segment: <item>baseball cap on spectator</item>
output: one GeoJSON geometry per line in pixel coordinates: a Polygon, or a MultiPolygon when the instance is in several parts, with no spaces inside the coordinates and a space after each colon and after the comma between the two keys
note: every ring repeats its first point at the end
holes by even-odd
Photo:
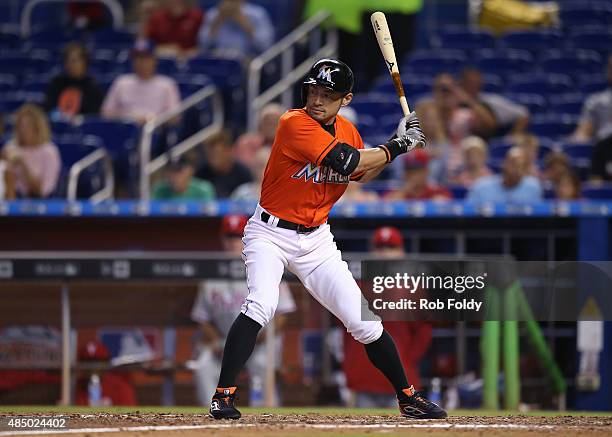
{"type": "Polygon", "coordinates": [[[242,237],[248,220],[246,216],[235,214],[231,214],[224,217],[223,216],[221,229],[223,236],[237,236],[242,237]]]}
{"type": "Polygon", "coordinates": [[[155,50],[155,44],[150,40],[141,38],[137,39],[131,51],[131,56],[133,57],[141,55],[145,55],[154,56],[155,50]]]}
{"type": "Polygon", "coordinates": [[[376,229],[372,237],[372,247],[376,248],[387,247],[403,247],[403,238],[400,231],[394,227],[387,226],[376,229]]]}
{"type": "Polygon", "coordinates": [[[427,167],[429,160],[429,155],[423,149],[417,148],[406,154],[404,161],[404,169],[419,169],[427,167]]]}
{"type": "Polygon", "coordinates": [[[111,359],[111,355],[108,349],[101,342],[97,341],[89,341],[80,347],[78,353],[78,359],[81,361],[107,361],[111,359]]]}

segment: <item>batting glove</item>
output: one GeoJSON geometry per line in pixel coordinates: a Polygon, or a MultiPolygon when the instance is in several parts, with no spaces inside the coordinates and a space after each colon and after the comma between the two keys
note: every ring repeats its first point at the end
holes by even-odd
{"type": "Polygon", "coordinates": [[[390,162],[398,156],[408,152],[418,147],[424,148],[426,145],[426,138],[420,127],[418,119],[415,112],[412,113],[401,119],[396,133],[387,143],[382,146],[387,154],[387,162],[390,162]]]}

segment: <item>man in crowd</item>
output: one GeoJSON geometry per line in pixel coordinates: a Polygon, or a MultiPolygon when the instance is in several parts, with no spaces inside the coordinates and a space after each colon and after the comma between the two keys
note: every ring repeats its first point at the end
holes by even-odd
{"type": "Polygon", "coordinates": [[[162,75],[156,74],[157,62],[153,44],[147,40],[138,40],[132,50],[132,59],[134,73],[121,75],[113,82],[102,107],[102,116],[109,118],[117,118],[131,120],[142,125],[154,117],[176,107],[180,102],[180,95],[177,84],[172,78],[162,75]]]}
{"type": "Polygon", "coordinates": [[[218,5],[207,12],[205,21],[200,30],[199,35],[200,47],[205,50],[228,55],[251,57],[256,56],[272,45],[274,41],[274,28],[266,10],[261,6],[249,3],[243,0],[221,0],[218,5]]]}
{"type": "Polygon", "coordinates": [[[476,181],[468,193],[467,201],[479,202],[531,203],[540,201],[542,198],[542,190],[540,182],[536,177],[528,175],[528,160],[524,150],[516,146],[510,149],[507,153],[502,166],[502,174],[485,177],[476,181]]]}
{"type": "Polygon", "coordinates": [[[210,182],[194,178],[194,166],[187,158],[183,157],[172,158],[167,168],[167,175],[166,179],[156,184],[153,188],[152,198],[156,200],[171,200],[173,199],[206,201],[215,199],[215,193],[214,188],[210,182]]]}
{"type": "Polygon", "coordinates": [[[226,131],[222,131],[210,139],[204,146],[206,162],[198,170],[196,174],[198,178],[210,181],[213,185],[218,198],[229,198],[233,191],[238,187],[253,180],[249,169],[235,159],[233,149],[230,132],[226,131]]]}

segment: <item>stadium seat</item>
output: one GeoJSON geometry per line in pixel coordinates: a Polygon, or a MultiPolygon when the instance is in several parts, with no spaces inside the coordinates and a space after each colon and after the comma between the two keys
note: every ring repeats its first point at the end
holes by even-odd
{"type": "Polygon", "coordinates": [[[538,136],[552,138],[558,138],[571,134],[575,128],[577,123],[577,118],[569,114],[547,114],[545,115],[539,115],[532,117],[529,129],[530,132],[538,136]]]}
{"type": "Polygon", "coordinates": [[[113,160],[118,180],[122,181],[135,180],[136,174],[136,170],[138,143],[140,136],[140,127],[133,123],[122,121],[98,118],[96,117],[85,117],[80,127],[81,132],[85,135],[92,135],[98,137],[102,140],[103,145],[109,152],[113,160]]]}
{"type": "Polygon", "coordinates": [[[181,98],[184,99],[190,95],[200,90],[204,87],[208,85],[212,84],[212,80],[208,76],[202,75],[184,75],[178,74],[174,76],[174,77],[179,87],[181,94],[181,98]]]}
{"type": "Polygon", "coordinates": [[[21,43],[21,39],[19,35],[15,32],[6,31],[5,29],[0,32],[0,49],[14,49],[19,47],[21,43]]]}
{"type": "Polygon", "coordinates": [[[566,101],[560,101],[553,103],[551,102],[549,106],[549,111],[552,113],[561,113],[570,114],[576,116],[580,115],[583,105],[583,101],[582,99],[573,101],[568,100],[566,101]]]}
{"type": "Polygon", "coordinates": [[[476,66],[482,71],[486,73],[490,73],[499,75],[503,77],[519,73],[524,73],[533,69],[533,57],[528,51],[522,50],[512,50],[483,51],[479,53],[476,62],[476,66]]]}
{"type": "Polygon", "coordinates": [[[187,64],[187,71],[192,74],[203,74],[211,78],[215,83],[224,88],[241,86],[243,78],[243,68],[241,60],[237,58],[227,58],[205,57],[200,56],[189,60],[187,64]]]}
{"type": "Polygon", "coordinates": [[[503,94],[504,82],[499,75],[491,74],[483,74],[483,83],[482,90],[485,92],[494,93],[503,94]]]}
{"type": "Polygon", "coordinates": [[[588,143],[582,143],[578,144],[566,143],[562,147],[563,152],[567,154],[570,158],[575,159],[585,159],[590,160],[592,155],[593,149],[593,145],[588,143]]]}
{"type": "MultiPolygon", "coordinates": [[[[409,100],[414,97],[423,95],[431,92],[431,83],[414,83],[416,82],[409,83],[404,80],[404,90],[409,100]]],[[[393,83],[389,80],[387,75],[386,83],[382,82],[374,86],[371,91],[377,93],[387,94],[395,96],[396,94],[395,87],[393,83]]]]}
{"type": "Polygon", "coordinates": [[[466,187],[459,185],[450,185],[448,188],[449,190],[452,194],[453,199],[463,199],[466,197],[468,190],[466,187]]]}
{"type": "Polygon", "coordinates": [[[16,89],[17,83],[18,83],[17,78],[15,75],[9,74],[0,74],[0,92],[4,93],[16,89]]]}
{"type": "Polygon", "coordinates": [[[44,93],[36,93],[20,91],[5,92],[3,96],[0,96],[0,101],[6,112],[12,112],[18,109],[22,105],[26,103],[31,103],[42,104],[44,100],[44,93]]]}
{"type": "Polygon", "coordinates": [[[50,70],[51,61],[38,55],[22,53],[12,53],[10,54],[3,54],[0,64],[0,73],[6,73],[21,76],[28,74],[36,74],[43,73],[50,70]]]}
{"type": "Polygon", "coordinates": [[[377,129],[378,124],[375,118],[369,115],[362,114],[358,116],[358,121],[357,126],[358,130],[362,137],[374,135],[377,129]]]}
{"type": "Polygon", "coordinates": [[[600,187],[589,186],[582,189],[582,196],[586,199],[608,200],[612,199],[612,185],[608,184],[600,187]]]}
{"type": "Polygon", "coordinates": [[[495,39],[490,32],[483,30],[457,29],[450,29],[440,33],[432,38],[432,46],[438,48],[449,49],[472,50],[493,49],[495,46],[495,39]]]}
{"type": "Polygon", "coordinates": [[[576,50],[572,52],[552,51],[543,55],[540,65],[543,70],[549,73],[567,74],[571,76],[576,76],[582,74],[597,74],[604,70],[604,64],[601,55],[594,51],[590,50],[576,50]]]}
{"type": "Polygon", "coordinates": [[[571,92],[574,88],[571,78],[563,74],[523,74],[509,77],[509,83],[506,88],[506,92],[526,94],[540,94],[546,96],[550,94],[555,94],[571,92]]]}
{"type": "Polygon", "coordinates": [[[358,113],[359,117],[366,115],[370,116],[377,120],[378,120],[385,115],[398,115],[398,121],[401,114],[401,108],[397,99],[397,97],[386,94],[372,93],[367,93],[369,94],[356,95],[351,103],[351,107],[358,113]]]}
{"type": "Polygon", "coordinates": [[[91,36],[91,41],[96,48],[111,47],[131,47],[134,42],[134,34],[126,30],[121,30],[110,28],[106,28],[94,32],[91,36]]]}
{"type": "Polygon", "coordinates": [[[612,9],[609,4],[604,3],[598,4],[595,6],[582,3],[583,4],[562,5],[560,12],[560,17],[562,26],[567,29],[575,26],[596,25],[609,25],[612,21],[612,9]]]}
{"type": "Polygon", "coordinates": [[[28,37],[28,41],[30,42],[32,47],[41,47],[41,43],[48,47],[52,46],[61,47],[74,40],[80,39],[81,35],[72,29],[67,27],[48,27],[34,32],[28,37]]]}
{"type": "Polygon", "coordinates": [[[548,105],[546,99],[542,95],[530,93],[508,93],[504,96],[513,101],[527,107],[532,115],[535,114],[542,114],[548,112],[548,105]]]}
{"type": "Polygon", "coordinates": [[[457,73],[466,63],[467,59],[463,51],[457,50],[447,50],[442,49],[438,50],[426,50],[414,52],[410,55],[408,59],[400,68],[404,71],[415,74],[423,74],[436,75],[444,72],[457,73]]]}
{"type": "Polygon", "coordinates": [[[606,90],[608,86],[608,82],[604,74],[587,74],[578,76],[577,81],[577,85],[580,91],[585,94],[590,94],[606,90]]]}
{"type": "Polygon", "coordinates": [[[559,47],[562,42],[562,35],[558,32],[544,30],[546,31],[518,31],[507,33],[500,38],[500,46],[507,49],[514,49],[527,50],[532,52],[548,50],[552,47],[559,47]]]}
{"type": "Polygon", "coordinates": [[[573,33],[569,42],[574,49],[585,49],[594,50],[602,54],[604,54],[608,52],[612,46],[612,31],[602,32],[601,29],[588,29],[573,33]]]}

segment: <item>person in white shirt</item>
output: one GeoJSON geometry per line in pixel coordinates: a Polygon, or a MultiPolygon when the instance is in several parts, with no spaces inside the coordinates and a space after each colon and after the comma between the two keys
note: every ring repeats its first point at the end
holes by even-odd
{"type": "Polygon", "coordinates": [[[109,118],[127,119],[142,124],[159,115],[177,106],[180,102],[180,95],[178,87],[174,79],[156,73],[157,61],[152,43],[147,40],[138,40],[132,50],[133,73],[120,75],[112,84],[102,106],[102,116],[109,118]]]}

